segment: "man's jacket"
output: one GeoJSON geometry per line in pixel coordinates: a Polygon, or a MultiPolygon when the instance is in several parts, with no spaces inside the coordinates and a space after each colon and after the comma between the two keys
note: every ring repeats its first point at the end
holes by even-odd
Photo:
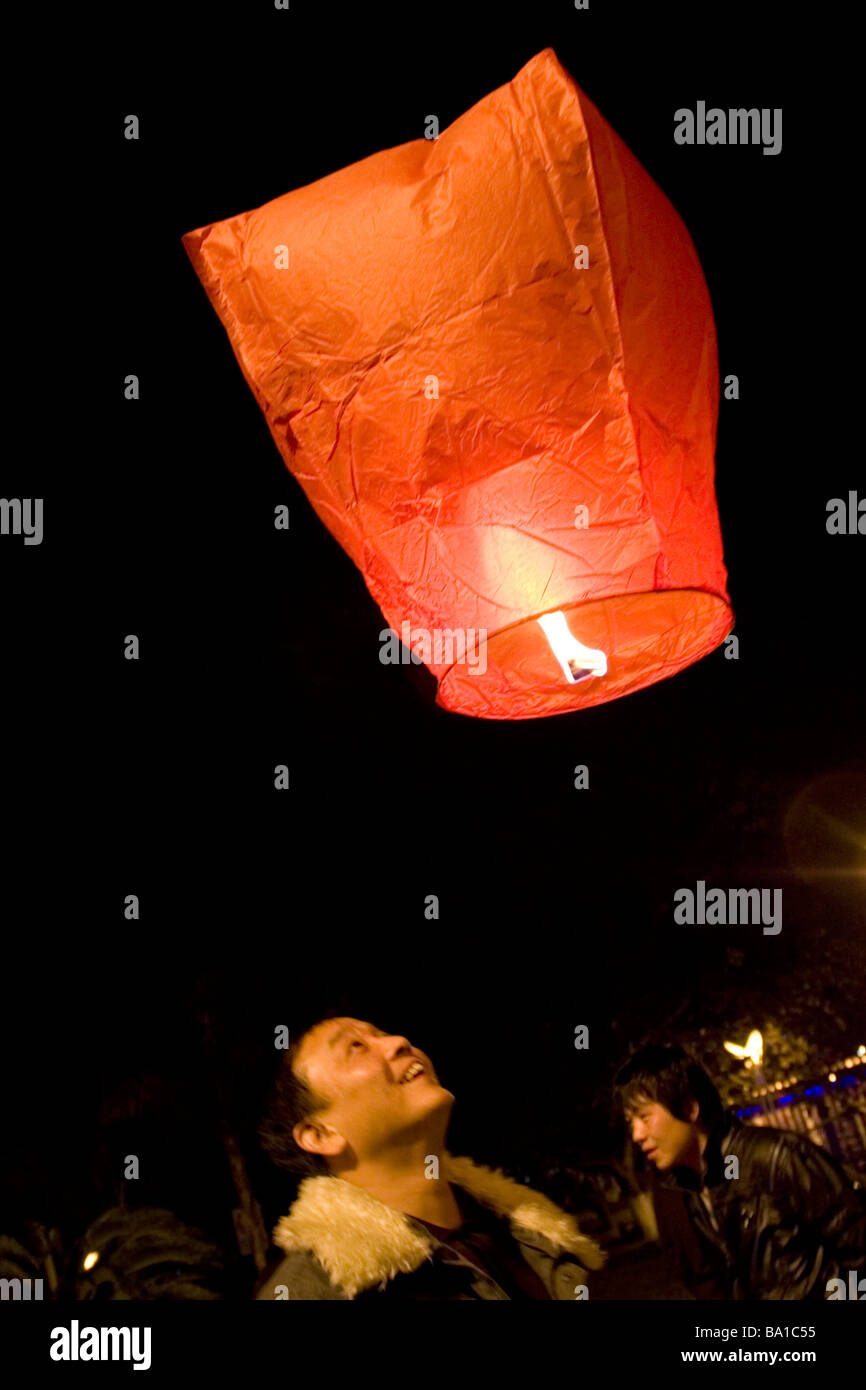
{"type": "Polygon", "coordinates": [[[691,1170],[677,1169],[659,1177],[656,1189],[656,1209],[663,1243],[678,1254],[683,1280],[697,1298],[744,1300],[825,1300],[828,1280],[866,1269],[866,1194],[861,1186],[850,1183],[841,1167],[813,1141],[788,1131],[745,1125],[729,1114],[710,1135],[704,1155],[706,1170],[703,1185],[691,1170]],[[688,1223],[677,1230],[677,1204],[683,1203],[688,1223]]]}
{"type": "Polygon", "coordinates": [[[274,1242],[287,1254],[256,1294],[257,1299],[351,1300],[369,1296],[422,1300],[579,1299],[589,1270],[600,1268],[606,1258],[598,1245],[579,1230],[576,1220],[543,1195],[469,1158],[443,1156],[442,1175],[454,1186],[465,1224],[441,1241],[425,1224],[394,1209],[357,1186],[331,1176],[308,1177],[301,1183],[295,1203],[274,1229],[274,1242]]]}

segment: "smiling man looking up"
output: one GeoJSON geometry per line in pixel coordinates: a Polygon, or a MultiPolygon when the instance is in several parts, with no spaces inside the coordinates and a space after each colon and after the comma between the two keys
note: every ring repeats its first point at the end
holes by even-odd
{"type": "Polygon", "coordinates": [[[274,1230],[274,1241],[286,1254],[255,1294],[258,1299],[350,1299],[371,1296],[424,1300],[576,1299],[585,1296],[588,1269],[601,1267],[604,1257],[597,1244],[580,1232],[574,1219],[545,1196],[468,1158],[452,1157],[444,1145],[455,1096],[441,1085],[430,1057],[401,1036],[352,1017],[323,1018],[300,1036],[284,1056],[261,1135],[265,1147],[279,1167],[306,1174],[293,1205],[274,1230]]]}

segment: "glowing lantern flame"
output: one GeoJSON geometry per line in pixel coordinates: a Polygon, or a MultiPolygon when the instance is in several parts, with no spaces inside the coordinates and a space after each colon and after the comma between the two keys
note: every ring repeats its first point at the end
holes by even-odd
{"type": "Polygon", "coordinates": [[[748,1059],[756,1066],[760,1065],[762,1058],[762,1048],[763,1040],[760,1031],[754,1030],[749,1035],[745,1047],[725,1041],[724,1046],[730,1053],[741,1060],[748,1059]]]}
{"type": "Polygon", "coordinates": [[[85,1257],[82,1266],[84,1270],[89,1270],[95,1265],[99,1258],[99,1253],[95,1251],[90,1251],[85,1257]]]}
{"type": "Polygon", "coordinates": [[[607,659],[603,652],[585,646],[574,637],[568,627],[565,614],[559,611],[540,617],[537,621],[542,628],[557,659],[569,683],[574,684],[595,676],[604,676],[607,672],[607,659]]]}

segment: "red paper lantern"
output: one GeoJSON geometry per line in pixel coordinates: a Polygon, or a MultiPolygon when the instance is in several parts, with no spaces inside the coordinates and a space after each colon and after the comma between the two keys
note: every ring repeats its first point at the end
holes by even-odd
{"type": "Polygon", "coordinates": [[[693,242],[670,203],[548,48],[439,135],[384,151],[236,217],[188,233],[182,240],[263,411],[280,452],[319,515],[359,567],[390,628],[406,638],[439,680],[437,702],[449,710],[488,718],[517,719],[558,713],[608,701],[672,675],[715,648],[733,626],[713,481],[720,376],[711,303],[693,242]],[[539,618],[557,614],[552,623],[574,639],[572,662],[557,659],[539,618]]]}

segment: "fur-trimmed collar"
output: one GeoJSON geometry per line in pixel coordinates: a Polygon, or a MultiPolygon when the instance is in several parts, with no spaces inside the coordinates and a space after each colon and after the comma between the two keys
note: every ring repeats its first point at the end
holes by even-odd
{"type": "MultiPolygon", "coordinates": [[[[334,1284],[341,1286],[350,1299],[375,1284],[381,1288],[398,1273],[415,1271],[433,1254],[434,1242],[423,1226],[352,1183],[326,1175],[305,1178],[290,1212],[279,1220],[273,1234],[274,1243],[286,1252],[311,1250],[334,1284]]],[[[581,1233],[575,1219],[544,1195],[491,1168],[445,1153],[441,1164],[444,1178],[508,1221],[514,1234],[532,1235],[555,1247],[555,1252],[569,1251],[587,1269],[599,1269],[606,1257],[595,1241],[581,1233]]]]}

